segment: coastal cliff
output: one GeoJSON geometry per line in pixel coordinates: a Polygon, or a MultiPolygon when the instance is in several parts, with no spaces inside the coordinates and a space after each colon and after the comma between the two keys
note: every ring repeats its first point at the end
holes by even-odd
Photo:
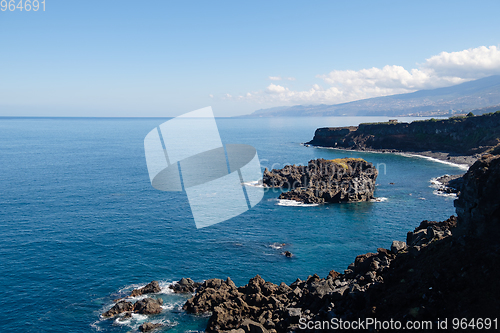
{"type": "MultiPolygon", "coordinates": [[[[403,331],[408,323],[426,326],[412,326],[412,332],[474,331],[478,324],[491,331],[498,331],[500,307],[500,246],[498,240],[500,233],[500,155],[485,154],[469,169],[462,179],[458,198],[455,202],[457,216],[452,216],[444,221],[422,221],[417,228],[407,234],[406,241],[394,240],[388,249],[382,247],[373,252],[358,255],[342,273],[333,270],[324,278],[313,274],[289,284],[274,284],[257,275],[244,286],[237,287],[230,278],[223,279],[213,278],[200,283],[184,278],[170,287],[173,292],[193,294],[182,307],[187,313],[210,315],[205,332],[264,333],[334,331],[350,331],[340,323],[364,323],[362,331],[403,331]]],[[[154,281],[144,287],[132,291],[129,297],[115,300],[114,306],[102,314],[102,318],[116,318],[124,321],[137,314],[153,317],[162,311],[162,298],[146,296],[160,292],[158,282],[154,281]],[[134,303],[134,297],[145,295],[134,303]]],[[[139,329],[146,332],[161,327],[162,323],[144,322],[139,329]]]]}
{"type": "Polygon", "coordinates": [[[281,169],[274,169],[270,171],[266,168],[263,175],[263,184],[267,187],[276,187],[290,190],[280,194],[279,199],[294,200],[308,204],[319,203],[330,203],[366,201],[374,198],[375,182],[378,172],[372,164],[360,158],[344,158],[331,160],[319,159],[309,161],[307,166],[288,165],[281,169]]]}
{"type": "MultiPolygon", "coordinates": [[[[498,241],[500,226],[500,189],[497,184],[500,174],[500,156],[485,155],[474,164],[465,175],[460,195],[456,202],[458,218],[453,216],[444,222],[424,221],[413,231],[408,233],[406,242],[394,241],[389,249],[379,248],[376,253],[369,253],[357,256],[354,262],[342,273],[333,271],[324,279],[315,274],[288,285],[284,283],[278,285],[265,281],[258,275],[250,280],[246,286],[236,287],[231,280],[211,279],[204,282],[197,290],[194,296],[185,303],[184,309],[191,313],[211,313],[206,332],[231,332],[235,333],[266,332],[316,331],[318,321],[323,329],[334,329],[329,324],[350,321],[364,321],[368,318],[383,323],[395,322],[404,326],[407,322],[426,321],[427,326],[412,330],[416,332],[442,332],[445,319],[448,330],[455,326],[453,318],[466,318],[460,327],[465,331],[473,330],[471,318],[489,318],[491,323],[500,311],[500,248],[498,241]]],[[[366,329],[377,331],[373,326],[366,329]]]]}
{"type": "Polygon", "coordinates": [[[433,119],[408,123],[389,122],[383,123],[362,124],[358,126],[331,128],[321,128],[317,129],[312,140],[306,143],[310,145],[360,150],[392,150],[406,152],[417,152],[430,151],[445,152],[458,155],[472,155],[485,153],[500,143],[500,111],[479,116],[455,117],[439,120],[433,119]]]}

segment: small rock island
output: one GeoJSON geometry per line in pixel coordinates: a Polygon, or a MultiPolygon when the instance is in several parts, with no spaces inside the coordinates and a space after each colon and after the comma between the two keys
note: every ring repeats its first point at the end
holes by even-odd
{"type": "Polygon", "coordinates": [[[277,188],[288,189],[289,191],[281,193],[279,199],[293,200],[308,204],[352,202],[366,201],[374,199],[375,182],[379,171],[370,163],[360,158],[342,158],[332,160],[318,159],[309,161],[307,166],[288,165],[281,169],[274,169],[270,172],[266,167],[263,177],[263,182],[264,186],[277,188]]]}

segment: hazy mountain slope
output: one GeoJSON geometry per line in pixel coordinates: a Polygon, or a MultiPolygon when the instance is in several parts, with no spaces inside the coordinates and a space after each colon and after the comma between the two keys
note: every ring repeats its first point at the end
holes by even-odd
{"type": "Polygon", "coordinates": [[[267,116],[271,117],[282,116],[336,116],[340,115],[389,116],[428,113],[436,111],[447,112],[460,113],[489,107],[500,104],[500,75],[496,75],[448,87],[417,91],[412,93],[401,94],[367,99],[352,102],[333,105],[299,105],[288,107],[277,107],[255,111],[251,116],[267,116]]]}

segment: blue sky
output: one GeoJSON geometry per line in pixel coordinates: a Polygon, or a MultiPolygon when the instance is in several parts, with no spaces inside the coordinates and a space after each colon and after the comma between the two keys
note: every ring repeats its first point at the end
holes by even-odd
{"type": "Polygon", "coordinates": [[[231,116],[251,113],[257,109],[283,105],[328,103],[333,104],[357,99],[449,85],[494,74],[500,74],[500,24],[498,20],[500,2],[424,1],[275,1],[229,2],[209,1],[76,1],[46,0],[46,12],[0,11],[0,116],[173,116],[211,105],[216,116],[231,116]]]}

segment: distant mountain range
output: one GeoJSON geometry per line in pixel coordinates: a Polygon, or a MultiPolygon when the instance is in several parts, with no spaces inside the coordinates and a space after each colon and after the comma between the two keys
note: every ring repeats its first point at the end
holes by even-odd
{"type": "Polygon", "coordinates": [[[480,114],[500,110],[500,74],[448,87],[417,91],[412,93],[401,94],[365,99],[346,103],[331,105],[303,105],[276,107],[258,110],[248,116],[252,117],[312,116],[401,116],[405,115],[418,116],[425,116],[458,114],[472,111],[476,114],[480,114]]]}

